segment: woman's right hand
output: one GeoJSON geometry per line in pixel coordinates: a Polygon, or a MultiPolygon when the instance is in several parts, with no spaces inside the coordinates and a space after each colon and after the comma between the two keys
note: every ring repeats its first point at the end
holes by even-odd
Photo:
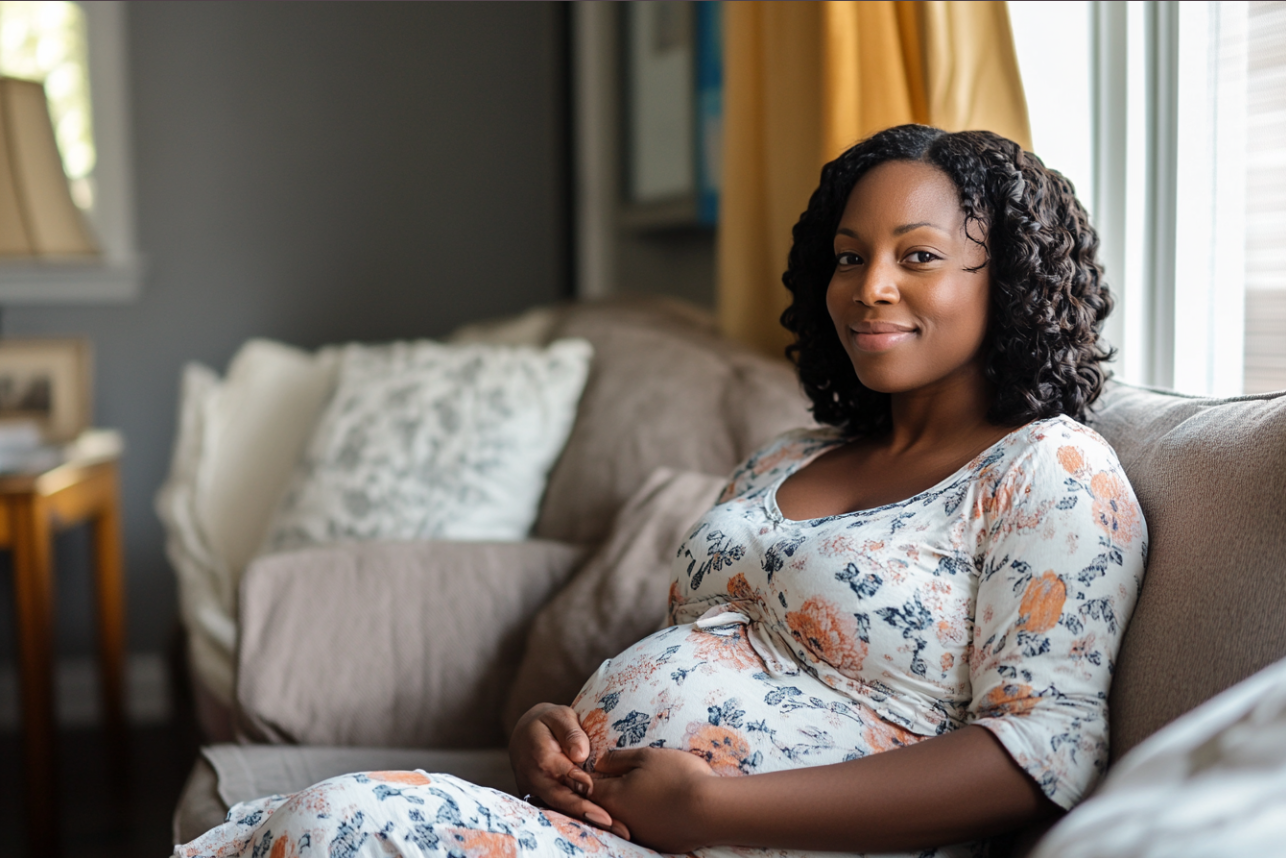
{"type": "Polygon", "coordinates": [[[581,819],[626,838],[630,836],[624,825],[614,819],[602,808],[588,799],[593,790],[593,778],[579,766],[589,757],[590,746],[588,737],[581,727],[575,711],[569,707],[543,702],[533,707],[524,714],[515,727],[509,745],[510,759],[520,795],[536,795],[549,807],[576,819],[581,819]]]}

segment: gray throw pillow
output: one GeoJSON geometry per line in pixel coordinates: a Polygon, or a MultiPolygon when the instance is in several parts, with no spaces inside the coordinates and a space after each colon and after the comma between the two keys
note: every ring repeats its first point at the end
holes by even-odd
{"type": "Polygon", "coordinates": [[[508,742],[499,718],[534,614],[568,579],[586,553],[580,548],[558,543],[532,540],[516,543],[441,542],[359,543],[272,555],[253,562],[242,583],[237,678],[238,731],[243,739],[269,743],[396,747],[498,747],[508,742]]]}

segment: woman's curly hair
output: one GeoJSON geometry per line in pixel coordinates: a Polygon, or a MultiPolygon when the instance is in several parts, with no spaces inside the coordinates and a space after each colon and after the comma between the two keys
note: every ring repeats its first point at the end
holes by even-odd
{"type": "Polygon", "coordinates": [[[987,131],[947,132],[923,125],[903,125],[883,131],[855,145],[822,169],[820,184],[793,230],[793,243],[783,281],[794,297],[780,321],[797,336],[786,355],[797,365],[803,388],[812,401],[816,420],[840,427],[850,437],[881,434],[891,427],[889,395],[866,388],[858,379],[827,311],[826,292],[836,266],[833,239],[853,187],[870,169],[888,161],[920,161],[941,170],[957,187],[967,235],[986,249],[991,292],[984,370],[996,396],[986,416],[997,425],[1015,425],[1064,413],[1082,422],[1106,380],[1100,363],[1112,357],[1099,342],[1099,328],[1113,304],[1096,257],[1098,238],[1069,181],[1012,141],[987,131]]]}

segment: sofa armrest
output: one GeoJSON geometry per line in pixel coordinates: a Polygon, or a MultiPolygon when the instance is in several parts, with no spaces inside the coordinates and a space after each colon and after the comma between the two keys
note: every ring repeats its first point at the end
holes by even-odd
{"type": "Polygon", "coordinates": [[[585,552],[581,548],[557,542],[532,540],[518,543],[421,542],[415,543],[357,543],[263,557],[250,566],[241,585],[236,691],[238,736],[244,741],[300,744],[426,747],[493,747],[507,742],[499,719],[531,620],[539,608],[568,579],[585,552]]]}

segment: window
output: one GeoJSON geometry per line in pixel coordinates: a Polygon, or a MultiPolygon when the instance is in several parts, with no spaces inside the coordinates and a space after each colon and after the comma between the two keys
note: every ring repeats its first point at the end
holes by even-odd
{"type": "Polygon", "coordinates": [[[85,14],[74,2],[32,2],[28,0],[0,0],[0,75],[43,81],[59,148],[74,200],[79,208],[88,211],[93,209],[93,172],[95,157],[89,78],[85,14]]]}
{"type": "Polygon", "coordinates": [[[1245,190],[1246,245],[1244,383],[1247,394],[1286,388],[1286,2],[1249,2],[1247,12],[1246,79],[1246,175],[1250,177],[1245,190]]]}
{"type": "Polygon", "coordinates": [[[1050,168],[1058,171],[1072,181],[1079,199],[1092,211],[1094,207],[1093,134],[1090,24],[1092,3],[1086,2],[1045,2],[1041,0],[1008,3],[1015,46],[1026,96],[1034,151],[1050,168]],[[1059,33],[1059,39],[1050,39],[1049,33],[1059,33]]]}
{"type": "Polygon", "coordinates": [[[135,248],[125,69],[125,3],[113,1],[85,3],[55,2],[0,2],[0,74],[44,81],[64,165],[76,204],[84,211],[102,250],[102,258],[91,263],[0,262],[0,303],[88,302],[133,300],[140,290],[142,265],[135,248]]]}
{"type": "Polygon", "coordinates": [[[1104,335],[1120,352],[1113,371],[1125,381],[1218,396],[1286,388],[1286,78],[1286,2],[1172,2],[1009,3],[1037,154],[1072,178],[1100,233],[1102,261],[1118,304],[1104,335]]]}

